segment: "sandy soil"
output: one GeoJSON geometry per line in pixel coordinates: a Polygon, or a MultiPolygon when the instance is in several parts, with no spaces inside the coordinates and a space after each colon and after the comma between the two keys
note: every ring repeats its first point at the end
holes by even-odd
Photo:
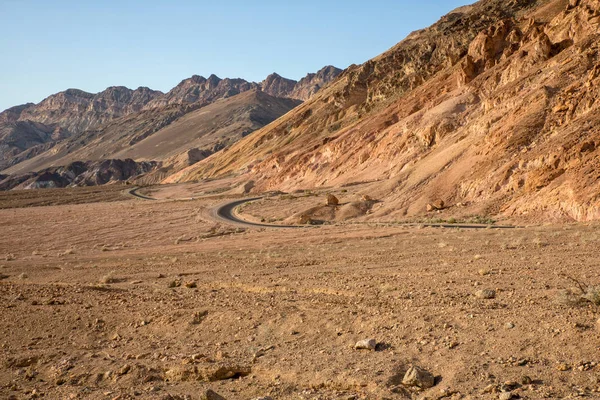
{"type": "MultiPolygon", "coordinates": [[[[403,399],[407,398],[498,399],[503,389],[523,398],[600,397],[600,334],[597,309],[590,305],[575,306],[562,303],[561,290],[575,285],[562,273],[598,286],[599,225],[561,225],[509,230],[424,229],[360,224],[287,230],[230,228],[212,221],[208,210],[223,199],[199,199],[184,201],[103,200],[96,196],[95,203],[0,209],[2,236],[0,243],[0,398],[97,399],[200,399],[208,388],[228,399],[251,399],[269,395],[274,399],[403,399]],[[401,384],[403,374],[412,363],[436,375],[436,386],[423,392],[401,384]],[[357,340],[376,338],[377,351],[352,349],[357,340]],[[481,299],[475,294],[482,289],[495,290],[495,298],[481,299]]],[[[37,191],[41,202],[49,192],[37,191]]],[[[115,200],[109,190],[105,200],[115,200]]]]}

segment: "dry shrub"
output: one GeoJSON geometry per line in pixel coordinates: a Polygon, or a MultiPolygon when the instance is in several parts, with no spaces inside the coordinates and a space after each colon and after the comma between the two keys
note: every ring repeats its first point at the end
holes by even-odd
{"type": "Polygon", "coordinates": [[[116,283],[119,281],[115,276],[115,271],[111,271],[100,279],[100,283],[103,284],[111,284],[116,283]]]}
{"type": "Polygon", "coordinates": [[[576,288],[562,290],[559,297],[559,301],[564,304],[572,306],[578,306],[587,304],[591,304],[600,308],[600,285],[588,285],[579,280],[566,275],[561,275],[576,284],[576,288]]]}

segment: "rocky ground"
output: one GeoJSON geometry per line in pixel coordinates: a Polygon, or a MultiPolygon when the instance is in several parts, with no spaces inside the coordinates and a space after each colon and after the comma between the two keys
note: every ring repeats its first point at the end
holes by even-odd
{"type": "MultiPolygon", "coordinates": [[[[4,201],[0,214],[0,308],[0,397],[19,399],[179,399],[219,398],[208,389],[227,399],[254,399],[269,396],[274,399],[478,399],[600,397],[600,331],[597,308],[577,294],[575,279],[586,285],[599,285],[598,271],[599,225],[590,224],[537,226],[510,230],[435,229],[371,223],[332,225],[284,230],[229,227],[211,220],[210,208],[227,199],[210,194],[189,201],[143,201],[106,188],[106,195],[70,188],[70,201],[44,200],[44,196],[56,196],[57,191],[35,191],[38,200],[18,209],[19,200],[4,201]],[[428,372],[419,381],[404,379],[411,365],[428,372]],[[355,349],[356,342],[374,338],[375,349],[355,349]],[[84,204],[87,196],[95,202],[84,204]]],[[[150,191],[155,197],[169,198],[173,194],[150,191]]]]}

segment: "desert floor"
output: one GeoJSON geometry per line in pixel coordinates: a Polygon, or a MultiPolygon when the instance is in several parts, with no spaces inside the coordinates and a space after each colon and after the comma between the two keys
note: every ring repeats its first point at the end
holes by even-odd
{"type": "MultiPolygon", "coordinates": [[[[201,399],[209,388],[227,399],[251,399],[269,396],[275,399],[464,399],[600,397],[600,343],[599,310],[589,303],[574,304],[562,291],[577,286],[571,277],[587,285],[600,285],[600,226],[595,224],[549,225],[510,229],[449,229],[368,223],[345,223],[295,229],[241,228],[214,221],[209,210],[228,199],[227,195],[190,194],[179,187],[146,191],[162,201],[148,201],[127,196],[123,187],[17,192],[0,195],[0,399],[22,399],[201,399]],[[425,391],[406,386],[400,381],[411,364],[435,374],[437,385],[425,391]],[[355,342],[371,337],[377,341],[376,351],[353,349],[355,342]],[[480,298],[483,289],[495,290],[495,296],[480,298]]],[[[276,207],[247,206],[254,218],[281,221],[303,206],[284,200],[276,207]]],[[[320,204],[324,198],[313,195],[313,201],[320,204]]]]}

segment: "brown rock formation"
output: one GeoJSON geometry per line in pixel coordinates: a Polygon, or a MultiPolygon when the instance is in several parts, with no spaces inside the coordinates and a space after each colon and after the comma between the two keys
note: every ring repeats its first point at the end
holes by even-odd
{"type": "Polygon", "coordinates": [[[564,0],[516,1],[484,0],[450,13],[432,27],[414,33],[385,53],[362,65],[349,67],[331,84],[293,112],[222,153],[211,157],[210,163],[201,162],[170,179],[182,181],[233,173],[246,173],[257,182],[257,189],[293,190],[300,187],[339,185],[359,181],[373,181],[369,191],[385,201],[369,218],[399,218],[423,213],[429,197],[441,196],[450,203],[466,205],[462,213],[500,215],[504,217],[585,220],[600,219],[600,152],[600,79],[600,1],[584,0],[568,3],[564,0]]]}

